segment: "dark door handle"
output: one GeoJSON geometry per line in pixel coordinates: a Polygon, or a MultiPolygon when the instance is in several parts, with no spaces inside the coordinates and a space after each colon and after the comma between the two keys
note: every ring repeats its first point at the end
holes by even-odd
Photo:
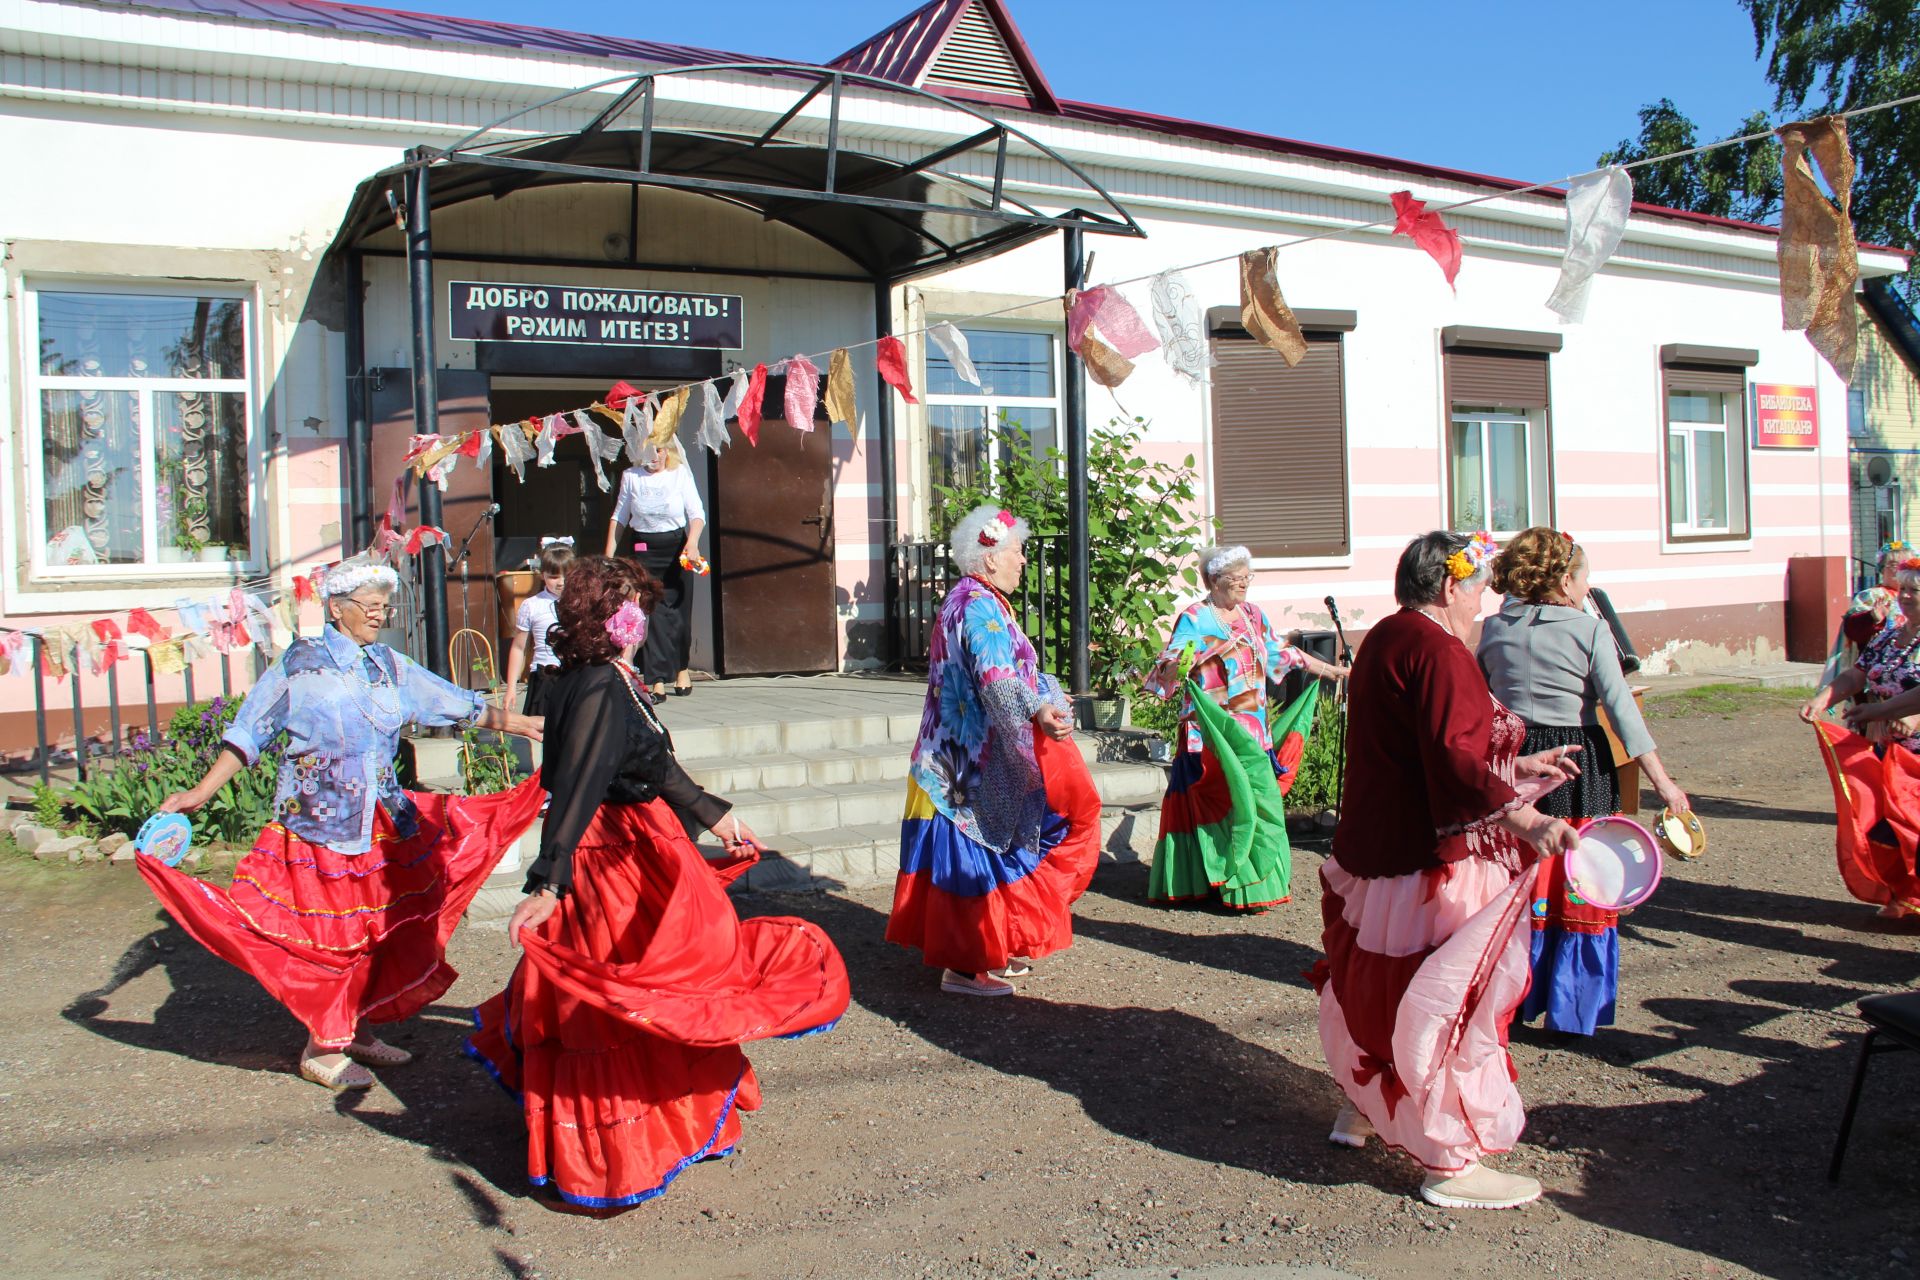
{"type": "Polygon", "coordinates": [[[824,518],[818,515],[801,518],[800,522],[804,524],[815,525],[824,525],[824,518]]]}

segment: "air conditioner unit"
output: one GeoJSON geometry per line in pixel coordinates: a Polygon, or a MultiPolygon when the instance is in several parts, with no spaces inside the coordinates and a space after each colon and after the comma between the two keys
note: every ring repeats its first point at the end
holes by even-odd
{"type": "Polygon", "coordinates": [[[1893,465],[1890,459],[1883,455],[1869,456],[1864,468],[1865,477],[1868,484],[1875,488],[1884,488],[1893,483],[1895,478],[1893,465]]]}

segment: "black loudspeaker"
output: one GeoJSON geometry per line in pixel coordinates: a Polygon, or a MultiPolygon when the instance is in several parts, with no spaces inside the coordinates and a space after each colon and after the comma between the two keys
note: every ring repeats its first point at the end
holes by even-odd
{"type": "MultiPolygon", "coordinates": [[[[1337,662],[1337,642],[1335,633],[1329,629],[1291,633],[1289,642],[1316,658],[1331,665],[1337,662]]],[[[1269,681],[1268,688],[1269,697],[1275,707],[1285,707],[1317,678],[1302,667],[1289,670],[1280,681],[1269,681]]]]}
{"type": "Polygon", "coordinates": [[[1623,673],[1631,674],[1639,670],[1642,665],[1631,640],[1618,614],[1604,590],[1590,587],[1589,596],[1598,614],[1607,625],[1619,651],[1623,673]]]}

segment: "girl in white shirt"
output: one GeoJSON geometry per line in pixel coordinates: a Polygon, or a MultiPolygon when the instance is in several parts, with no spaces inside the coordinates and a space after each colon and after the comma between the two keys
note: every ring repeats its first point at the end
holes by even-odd
{"type": "Polygon", "coordinates": [[[651,612],[641,663],[643,677],[656,695],[663,694],[670,679],[678,696],[690,695],[691,589],[679,561],[683,551],[697,557],[707,517],[679,440],[671,439],[642,466],[631,466],[623,473],[607,536],[606,553],[635,559],[664,587],[660,600],[651,612]],[[630,532],[623,541],[622,525],[630,532]]]}
{"type": "Polygon", "coordinates": [[[544,715],[544,685],[547,677],[558,671],[558,660],[547,640],[547,631],[557,623],[557,599],[564,588],[566,568],[575,556],[570,541],[549,543],[540,553],[540,568],[544,590],[522,601],[516,610],[515,633],[507,660],[505,707],[512,708],[522,673],[526,674],[526,707],[541,709],[526,711],[530,715],[544,715]]]}

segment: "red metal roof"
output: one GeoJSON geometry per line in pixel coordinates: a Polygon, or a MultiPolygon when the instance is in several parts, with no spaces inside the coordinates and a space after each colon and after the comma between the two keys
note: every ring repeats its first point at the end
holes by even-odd
{"type": "MultiPolygon", "coordinates": [[[[823,65],[920,87],[949,36],[975,0],[931,0],[879,33],[823,65]]],[[[1005,5],[1005,0],[977,0],[999,32],[1029,86],[1031,102],[1018,105],[1051,113],[1057,104],[1048,82],[1005,5]]],[[[999,100],[999,95],[981,94],[982,99],[999,100]]]]}

